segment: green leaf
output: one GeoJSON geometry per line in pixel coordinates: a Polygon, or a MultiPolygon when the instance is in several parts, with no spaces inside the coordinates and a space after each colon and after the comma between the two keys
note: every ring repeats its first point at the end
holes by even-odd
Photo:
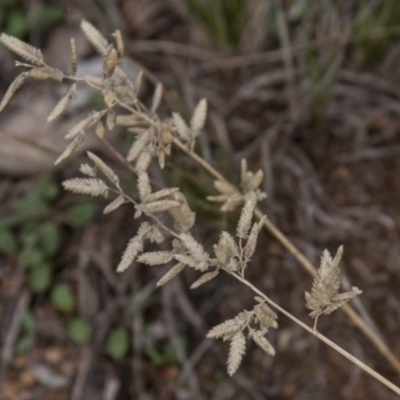
{"type": "Polygon", "coordinates": [[[34,332],[35,326],[35,318],[32,312],[30,311],[26,311],[23,317],[22,325],[25,331],[26,330],[28,332],[34,332]]]}
{"type": "Polygon", "coordinates": [[[62,8],[48,5],[44,3],[39,3],[36,15],[36,20],[34,25],[42,31],[46,29],[50,26],[58,22],[64,21],[65,17],[65,12],[62,8]]]}
{"type": "Polygon", "coordinates": [[[91,331],[91,327],[88,322],[84,320],[81,318],[77,317],[70,321],[69,325],[68,326],[68,333],[70,337],[75,343],[79,344],[87,342],[90,336],[91,331]]]}
{"type": "Polygon", "coordinates": [[[7,255],[11,254],[16,252],[18,247],[17,244],[15,237],[9,228],[5,226],[0,226],[0,252],[7,255]]]}
{"type": "Polygon", "coordinates": [[[33,347],[34,341],[34,336],[32,335],[27,335],[29,334],[22,336],[17,342],[15,348],[16,353],[20,353],[18,354],[24,353],[31,349],[33,347]]]}
{"type": "Polygon", "coordinates": [[[82,202],[74,205],[69,208],[67,212],[67,221],[70,225],[74,227],[78,227],[83,225],[91,221],[95,214],[95,207],[90,203],[86,202],[82,202]]]}
{"type": "Polygon", "coordinates": [[[61,311],[66,312],[70,312],[74,309],[75,305],[75,298],[74,294],[69,285],[65,283],[61,283],[54,286],[51,292],[51,299],[56,308],[61,311]]]}
{"type": "Polygon", "coordinates": [[[129,347],[129,334],[128,330],[124,327],[118,327],[113,329],[112,329],[107,338],[106,343],[106,351],[108,355],[117,360],[122,359],[127,354],[129,347]]]}
{"type": "Polygon", "coordinates": [[[48,210],[48,206],[47,201],[44,200],[38,191],[35,191],[28,194],[21,198],[17,205],[17,209],[22,212],[42,213],[48,210]]]}
{"type": "Polygon", "coordinates": [[[24,333],[20,339],[16,342],[15,351],[18,353],[22,353],[26,352],[33,347],[34,342],[35,322],[34,315],[30,311],[26,311],[23,317],[22,324],[24,333]]]}
{"type": "Polygon", "coordinates": [[[22,224],[19,233],[19,238],[18,236],[19,242],[23,245],[24,245],[31,241],[35,236],[36,235],[36,231],[40,225],[40,220],[38,219],[34,219],[25,222],[22,224]]]}
{"type": "Polygon", "coordinates": [[[30,270],[31,269],[41,268],[42,265],[46,263],[43,254],[39,249],[35,248],[34,248],[28,252],[25,252],[22,256],[21,255],[23,264],[27,266],[30,270]]]}
{"type": "MultiPolygon", "coordinates": [[[[146,354],[155,364],[160,365],[173,364],[179,362],[179,358],[174,347],[170,341],[164,348],[158,349],[154,346],[150,346],[145,349],[146,354]]],[[[183,349],[187,348],[186,338],[179,336],[177,339],[177,345],[183,349]]]]}
{"type": "Polygon", "coordinates": [[[55,199],[59,193],[59,186],[55,184],[53,180],[51,175],[48,173],[42,173],[39,178],[38,187],[40,194],[42,198],[48,201],[51,201],[55,199]]]}
{"type": "Polygon", "coordinates": [[[30,270],[29,277],[29,281],[31,289],[35,292],[40,293],[44,292],[48,288],[50,284],[52,275],[51,272],[51,266],[47,263],[42,263],[42,265],[30,270]]]}
{"type": "Polygon", "coordinates": [[[38,239],[38,243],[41,249],[46,256],[51,257],[57,254],[60,248],[61,240],[61,234],[58,225],[51,223],[47,223],[40,232],[39,238],[38,239]]]}
{"type": "Polygon", "coordinates": [[[28,29],[27,17],[21,12],[18,10],[14,10],[9,13],[8,21],[7,19],[7,25],[5,30],[9,35],[14,36],[19,38],[23,38],[28,29]]]}

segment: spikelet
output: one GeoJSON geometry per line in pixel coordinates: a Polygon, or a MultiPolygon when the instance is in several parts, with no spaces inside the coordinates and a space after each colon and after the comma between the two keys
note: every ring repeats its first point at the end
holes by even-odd
{"type": "Polygon", "coordinates": [[[207,111],[207,103],[205,99],[201,99],[203,100],[200,100],[194,111],[190,124],[193,136],[197,136],[204,125],[207,111]]]}
{"type": "Polygon", "coordinates": [[[340,246],[334,258],[332,258],[328,250],[324,250],[321,259],[320,267],[315,276],[312,286],[311,293],[306,292],[305,295],[307,308],[311,310],[310,316],[316,319],[314,329],[315,329],[318,317],[322,314],[329,314],[356,296],[362,293],[357,287],[353,287],[351,291],[345,293],[339,294],[338,291],[340,287],[340,277],[341,273],[339,265],[343,252],[343,246],[340,246]]]}
{"type": "Polygon", "coordinates": [[[152,160],[153,152],[151,149],[147,148],[146,150],[140,153],[135,164],[135,171],[138,173],[147,171],[149,167],[152,160]]]}
{"type": "Polygon", "coordinates": [[[104,138],[105,130],[104,124],[103,123],[101,119],[97,122],[95,133],[100,138],[104,138]]]}
{"type": "Polygon", "coordinates": [[[219,270],[214,270],[216,271],[209,272],[202,275],[190,286],[190,289],[195,289],[199,287],[213,279],[219,274],[219,270]]]}
{"type": "Polygon", "coordinates": [[[174,258],[178,261],[193,268],[194,268],[198,265],[198,261],[193,258],[192,256],[181,254],[175,254],[174,258]]]}
{"type": "Polygon", "coordinates": [[[107,54],[108,46],[108,42],[105,38],[92,24],[87,21],[83,20],[81,23],[80,27],[84,34],[87,39],[97,51],[99,53],[102,55],[106,55],[107,54]]]}
{"type": "Polygon", "coordinates": [[[251,231],[244,249],[243,254],[244,260],[249,261],[250,257],[251,258],[254,253],[257,241],[257,238],[266,218],[266,216],[264,216],[260,221],[253,224],[251,231]]]}
{"type": "Polygon", "coordinates": [[[142,118],[139,117],[139,116],[132,114],[127,114],[129,115],[123,114],[125,115],[118,115],[116,119],[116,124],[118,125],[130,127],[137,125],[142,125],[142,118]]]}
{"type": "Polygon", "coordinates": [[[82,174],[92,177],[96,177],[96,172],[95,168],[94,168],[89,165],[85,163],[83,164],[81,164],[79,169],[82,174]]]}
{"type": "Polygon", "coordinates": [[[254,307],[255,314],[262,329],[277,328],[278,326],[276,319],[277,321],[277,316],[275,312],[264,302],[262,302],[254,307]]]}
{"type": "Polygon", "coordinates": [[[119,187],[119,178],[117,174],[105,163],[96,155],[88,151],[87,154],[90,159],[94,162],[97,167],[106,177],[109,181],[119,187]]]}
{"type": "Polygon", "coordinates": [[[64,137],[66,139],[71,139],[78,135],[79,133],[83,132],[93,125],[94,124],[105,114],[106,110],[102,110],[102,111],[92,113],[84,119],[71,128],[64,137]]]}
{"type": "Polygon", "coordinates": [[[157,251],[153,252],[149,252],[141,254],[138,258],[138,261],[145,264],[152,266],[157,265],[161,265],[165,264],[169,262],[173,259],[174,256],[168,251],[157,251]]]}
{"type": "Polygon", "coordinates": [[[108,193],[108,188],[104,181],[99,179],[91,178],[73,178],[71,179],[65,180],[62,184],[65,190],[73,191],[73,193],[86,194],[93,196],[102,196],[107,197],[108,193]]]}
{"type": "Polygon", "coordinates": [[[236,192],[236,188],[231,184],[229,182],[216,180],[213,184],[214,184],[215,189],[219,192],[223,194],[233,194],[236,192]]]}
{"type": "Polygon", "coordinates": [[[248,180],[248,173],[247,160],[243,158],[242,160],[241,158],[241,166],[240,177],[240,181],[242,186],[246,184],[248,180]]]}
{"type": "Polygon", "coordinates": [[[162,97],[163,91],[163,86],[161,83],[157,83],[153,96],[151,107],[151,111],[154,113],[157,109],[160,103],[162,97]]]}
{"type": "Polygon", "coordinates": [[[191,140],[189,129],[186,123],[180,114],[175,112],[171,115],[173,116],[173,121],[177,132],[181,139],[187,142],[191,140]]]}
{"type": "MultiPolygon", "coordinates": [[[[180,189],[178,188],[165,188],[153,193],[147,195],[146,197],[146,201],[151,202],[159,200],[165,198],[170,197],[170,196],[175,194],[175,193],[179,192],[180,189]]],[[[177,199],[176,199],[176,200],[180,201],[177,199]]]]}
{"type": "Polygon", "coordinates": [[[170,208],[178,206],[180,203],[174,200],[164,200],[160,201],[157,201],[149,203],[141,204],[136,205],[135,207],[140,211],[146,214],[151,214],[155,213],[162,212],[169,210],[170,208]]]}
{"type": "MultiPolygon", "coordinates": [[[[139,173],[138,174],[138,178],[137,185],[139,193],[139,197],[143,203],[151,193],[151,187],[149,177],[147,173],[148,172],[141,172],[139,173]]],[[[147,200],[150,201],[152,200],[147,200]]]]}
{"type": "Polygon", "coordinates": [[[126,158],[128,162],[131,162],[136,160],[139,155],[143,150],[150,142],[151,138],[150,131],[149,133],[148,131],[143,134],[137,138],[131,147],[126,158]]]}
{"type": "Polygon", "coordinates": [[[241,325],[237,323],[236,319],[230,319],[220,324],[215,326],[208,332],[206,337],[212,339],[216,339],[230,336],[230,338],[241,330],[241,325]]]}
{"type": "Polygon", "coordinates": [[[101,78],[97,76],[91,75],[84,75],[83,78],[85,82],[86,83],[90,86],[96,89],[101,90],[104,85],[104,79],[101,78]]]}
{"type": "Polygon", "coordinates": [[[190,208],[188,204],[185,196],[181,193],[177,187],[176,193],[172,196],[176,200],[180,202],[179,206],[172,208],[168,210],[173,219],[173,225],[177,232],[181,233],[189,231],[195,222],[196,214],[190,208]]]}
{"type": "Polygon", "coordinates": [[[120,273],[124,271],[128,268],[139,253],[143,251],[143,245],[144,239],[147,233],[151,230],[151,226],[146,222],[141,224],[137,233],[128,243],[120,262],[117,267],[116,271],[120,273]]]}
{"type": "Polygon", "coordinates": [[[185,264],[178,262],[180,263],[175,264],[156,284],[157,288],[158,287],[163,285],[176,276],[185,268],[185,264]]]}
{"type": "Polygon", "coordinates": [[[259,169],[256,173],[252,175],[252,176],[247,183],[247,185],[246,185],[248,190],[255,190],[259,188],[262,182],[263,178],[264,175],[263,170],[259,169]]]}
{"type": "Polygon", "coordinates": [[[60,82],[63,80],[64,76],[62,71],[61,70],[49,67],[45,67],[32,69],[26,73],[26,76],[33,79],[42,81],[51,80],[55,81],[60,82]]]}
{"type": "Polygon", "coordinates": [[[14,37],[8,35],[3,32],[0,36],[0,42],[10,50],[23,59],[38,67],[44,66],[45,64],[43,60],[43,56],[40,50],[14,37]]]}
{"type": "Polygon", "coordinates": [[[59,101],[53,109],[47,118],[47,121],[51,121],[58,117],[59,115],[63,113],[73,99],[75,98],[76,94],[76,88],[77,86],[75,82],[69,89],[66,93],[59,101]]]}
{"type": "Polygon", "coordinates": [[[241,239],[246,239],[248,238],[249,230],[251,225],[251,221],[253,216],[254,209],[256,204],[255,200],[251,199],[247,201],[242,209],[240,217],[238,223],[236,231],[236,235],[241,239]]]}
{"type": "Polygon", "coordinates": [[[133,92],[136,95],[138,95],[139,91],[140,90],[143,77],[143,70],[140,70],[136,76],[134,83],[133,92]]]}
{"type": "Polygon", "coordinates": [[[116,119],[116,115],[114,111],[110,108],[109,110],[108,108],[106,119],[106,124],[108,129],[111,130],[114,128],[116,119]]]}
{"type": "Polygon", "coordinates": [[[255,343],[264,351],[269,355],[274,356],[275,354],[275,350],[268,340],[264,337],[264,335],[262,331],[255,331],[251,333],[251,336],[255,343]]]}
{"type": "Polygon", "coordinates": [[[116,30],[112,35],[114,37],[118,53],[120,57],[123,57],[124,55],[124,44],[122,35],[120,30],[116,30]]]}
{"type": "Polygon", "coordinates": [[[163,243],[165,239],[162,233],[158,227],[156,226],[158,225],[154,225],[153,224],[152,229],[149,233],[149,239],[151,243],[155,243],[159,244],[163,243]]]}
{"type": "Polygon", "coordinates": [[[231,376],[236,372],[240,365],[243,357],[246,351],[246,340],[244,335],[242,332],[238,332],[233,336],[231,340],[230,347],[227,364],[228,368],[228,374],[231,376]]]}
{"type": "Polygon", "coordinates": [[[103,69],[104,77],[108,78],[112,76],[117,65],[118,57],[118,53],[116,49],[115,48],[111,48],[111,49],[108,53],[106,58],[104,61],[103,65],[103,69]]]}
{"type": "Polygon", "coordinates": [[[232,211],[243,204],[244,199],[242,195],[239,193],[232,193],[234,194],[230,195],[221,207],[221,211],[223,212],[227,212],[232,211]]]}
{"type": "Polygon", "coordinates": [[[208,253],[204,250],[203,246],[197,241],[196,241],[190,233],[182,233],[178,236],[182,242],[191,256],[197,263],[194,267],[196,270],[205,271],[208,267],[208,263],[209,257],[208,253]]]}
{"type": "Polygon", "coordinates": [[[118,208],[123,204],[126,202],[124,197],[121,195],[119,195],[109,204],[104,208],[103,213],[104,214],[110,213],[118,208]]]}
{"type": "Polygon", "coordinates": [[[233,258],[239,256],[239,249],[233,237],[227,231],[222,231],[217,245],[216,243],[213,248],[218,261],[222,266],[227,267],[232,259],[233,258]]]}
{"type": "Polygon", "coordinates": [[[21,86],[23,85],[27,78],[26,73],[21,73],[21,74],[17,76],[9,86],[0,104],[0,112],[4,109],[14,95],[21,86]]]}
{"type": "Polygon", "coordinates": [[[74,139],[66,148],[63,152],[56,160],[54,164],[54,165],[58,165],[59,164],[70,156],[82,142],[84,139],[84,133],[80,132],[74,139]]]}
{"type": "Polygon", "coordinates": [[[71,55],[70,66],[70,74],[71,76],[75,76],[77,71],[77,56],[75,39],[72,36],[70,39],[70,51],[71,55]]]}

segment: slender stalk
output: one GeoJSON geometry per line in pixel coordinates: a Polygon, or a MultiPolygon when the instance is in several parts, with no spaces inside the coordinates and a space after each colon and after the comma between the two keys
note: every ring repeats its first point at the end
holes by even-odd
{"type": "Polygon", "coordinates": [[[252,284],[237,274],[223,267],[223,270],[248,287],[255,293],[266,300],[270,305],[310,333],[319,339],[353,363],[358,366],[370,375],[397,394],[400,394],[400,388],[385,378],[370,367],[346,351],[328,338],[304,323],[295,317],[293,315],[277,304],[252,284]]]}
{"type": "MultiPolygon", "coordinates": [[[[345,304],[342,308],[354,324],[354,325],[358,327],[380,353],[400,375],[400,361],[390,350],[384,342],[364,321],[349,304],[345,304]]],[[[266,219],[265,218],[264,225],[270,232],[296,259],[305,270],[312,275],[315,275],[316,269],[311,263],[293,244],[270,220],[266,219]]],[[[206,161],[190,150],[180,141],[174,137],[173,143],[195,161],[204,169],[210,173],[213,177],[222,182],[230,183],[227,179],[206,161]]],[[[261,219],[264,215],[261,210],[257,209],[254,212],[258,219],[261,219]]]]}

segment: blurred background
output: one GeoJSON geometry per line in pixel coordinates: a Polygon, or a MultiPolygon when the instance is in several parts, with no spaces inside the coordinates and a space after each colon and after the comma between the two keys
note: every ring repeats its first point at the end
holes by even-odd
{"type": "MultiPolygon", "coordinates": [[[[70,36],[77,40],[79,58],[78,75],[101,73],[102,60],[85,40],[78,27],[82,18],[92,22],[108,39],[115,29],[120,29],[125,39],[126,54],[121,66],[134,75],[142,68],[147,78],[141,91],[144,101],[150,101],[155,81],[164,83],[166,97],[160,113],[166,117],[173,109],[188,118],[199,98],[208,98],[209,110],[205,133],[196,150],[234,182],[238,182],[240,158],[248,158],[251,170],[264,169],[263,188],[269,196],[260,207],[316,266],[324,247],[334,253],[340,244],[344,244],[343,287],[357,286],[364,292],[354,307],[400,358],[400,157],[400,2],[396,0],[100,0],[30,1],[2,0],[0,4],[0,30],[42,48],[47,63],[68,72],[70,36]]],[[[77,175],[81,154],[55,169],[53,162],[65,146],[63,134],[91,110],[103,106],[101,95],[82,87],[66,115],[50,124],[45,118],[67,88],[59,83],[30,82],[23,87],[0,115],[0,399],[40,400],[83,399],[216,399],[326,400],[396,399],[391,392],[281,315],[278,330],[267,333],[278,354],[273,359],[251,344],[239,371],[231,378],[226,375],[227,342],[205,340],[206,331],[254,304],[252,293],[225,275],[192,292],[188,288],[196,275],[188,270],[158,290],[154,284],[167,269],[134,264],[123,276],[114,272],[127,241],[136,233],[137,225],[128,206],[103,217],[104,202],[62,192],[61,181],[77,175]]],[[[246,276],[272,299],[311,325],[304,302],[304,291],[310,288],[312,279],[283,247],[265,230],[246,276]]],[[[199,221],[194,233],[208,247],[216,240],[221,229],[234,230],[238,214],[221,215],[217,205],[207,203],[204,197],[214,193],[211,179],[176,149],[163,172],[155,166],[151,174],[161,185],[180,186],[187,195],[199,221]]],[[[399,386],[398,374],[340,310],[319,320],[319,330],[399,386]]],[[[0,96],[17,75],[12,53],[0,47],[0,96]]],[[[92,136],[84,145],[99,152],[121,176],[127,191],[134,190],[134,179],[92,136]]],[[[123,130],[106,134],[124,154],[133,139],[123,130]]]]}

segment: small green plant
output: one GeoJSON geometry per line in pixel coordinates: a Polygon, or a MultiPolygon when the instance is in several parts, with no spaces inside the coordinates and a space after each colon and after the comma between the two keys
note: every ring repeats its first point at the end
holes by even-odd
{"type": "Polygon", "coordinates": [[[88,341],[90,337],[91,331],[91,327],[89,323],[83,319],[79,317],[74,317],[68,324],[68,333],[71,340],[77,344],[82,344],[88,341]]]}
{"type": "Polygon", "coordinates": [[[33,315],[30,311],[26,311],[23,317],[22,324],[22,334],[18,341],[17,341],[15,349],[17,353],[24,353],[30,350],[34,344],[35,332],[35,320],[33,315]]]}
{"type": "Polygon", "coordinates": [[[51,291],[51,299],[54,305],[59,311],[68,313],[72,312],[75,307],[75,303],[76,303],[74,294],[72,290],[68,284],[64,283],[60,283],[55,285],[54,285],[51,291]]]}
{"type": "Polygon", "coordinates": [[[106,339],[105,349],[107,354],[115,360],[119,360],[123,358],[127,355],[129,348],[129,337],[130,337],[128,329],[124,327],[120,326],[121,327],[116,327],[111,330],[108,335],[106,339]]]}
{"type": "MultiPolygon", "coordinates": [[[[102,212],[109,213],[127,204],[134,209],[133,218],[141,221],[137,230],[128,242],[116,271],[123,274],[135,260],[149,266],[170,265],[170,269],[158,280],[157,285],[161,287],[188,267],[200,275],[189,287],[195,289],[226,273],[249,288],[256,295],[249,307],[226,321],[213,327],[207,334],[207,338],[220,339],[230,342],[227,363],[228,374],[233,375],[239,368],[246,350],[247,340],[251,340],[270,356],[276,354],[273,345],[266,337],[270,329],[278,329],[278,311],[355,364],[398,394],[400,389],[375,371],[317,331],[316,321],[313,328],[299,320],[247,280],[246,273],[256,249],[258,235],[263,227],[270,229],[315,276],[311,291],[305,294],[307,307],[311,310],[310,316],[315,319],[342,307],[351,315],[354,322],[363,329],[387,358],[397,365],[386,345],[364,324],[347,302],[362,292],[356,287],[345,293],[339,293],[341,247],[334,258],[324,250],[318,271],[306,260],[256,206],[267,196],[260,188],[263,178],[263,170],[253,172],[248,169],[246,160],[241,161],[239,188],[230,182],[194,151],[196,139],[201,132],[206,121],[207,103],[205,99],[200,100],[187,124],[177,111],[164,118],[156,113],[164,92],[160,83],[156,86],[151,104],[147,106],[138,98],[142,73],[133,82],[118,64],[124,48],[119,30],[114,33],[115,45],[107,41],[100,32],[87,21],[83,21],[81,27],[88,40],[104,58],[102,77],[89,76],[77,77],[75,43],[71,40],[71,65],[69,74],[46,65],[40,50],[5,34],[0,35],[0,42],[27,62],[17,64],[26,68],[10,86],[0,104],[0,111],[5,107],[19,87],[28,79],[70,81],[70,87],[64,96],[55,106],[47,119],[51,120],[62,114],[74,97],[77,83],[84,83],[99,90],[103,96],[105,108],[92,113],[68,131],[65,137],[71,141],[55,163],[60,164],[75,151],[90,129],[94,128],[99,138],[133,174],[137,181],[137,193],[127,193],[115,171],[96,154],[87,151],[88,161],[80,166],[81,177],[68,179],[62,183],[65,189],[75,193],[107,198],[109,202],[102,212]],[[153,191],[149,169],[153,159],[157,159],[159,167],[163,169],[174,145],[213,176],[216,195],[206,197],[208,201],[221,204],[221,212],[240,210],[235,232],[222,231],[215,235],[217,239],[209,251],[191,232],[196,222],[196,215],[192,210],[186,197],[180,187],[165,187],[153,191]],[[111,129],[116,125],[124,126],[136,137],[125,157],[106,140],[105,127],[111,129]],[[164,243],[162,249],[149,251],[145,247],[149,242],[156,246],[164,243]]],[[[122,359],[129,350],[129,330],[120,326],[111,330],[106,340],[106,352],[114,359],[122,359]]]]}
{"type": "Polygon", "coordinates": [[[170,341],[164,346],[161,347],[153,345],[150,345],[145,348],[145,353],[154,363],[158,365],[162,365],[175,364],[179,362],[179,358],[175,346],[181,346],[182,350],[186,350],[187,344],[185,337],[179,335],[174,346],[170,341]]]}

